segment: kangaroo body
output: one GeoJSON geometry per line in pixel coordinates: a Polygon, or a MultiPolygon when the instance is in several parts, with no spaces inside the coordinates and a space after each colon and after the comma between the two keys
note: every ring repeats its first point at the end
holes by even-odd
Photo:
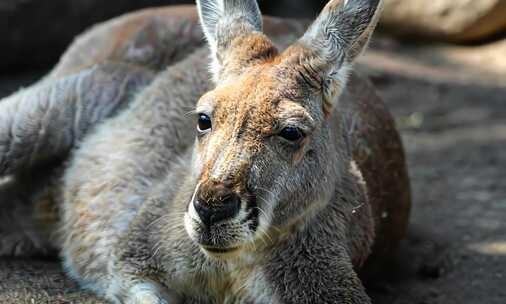
{"type": "MultiPolygon", "coordinates": [[[[330,93],[331,101],[324,99],[321,106],[311,104],[308,97],[285,84],[290,83],[291,67],[302,63],[298,60],[279,69],[301,46],[291,47],[277,55],[303,33],[304,23],[264,18],[264,30],[272,41],[254,31],[251,36],[243,35],[258,25],[254,1],[230,1],[227,9],[240,14],[228,16],[225,5],[222,20],[234,20],[212,29],[206,0],[199,5],[205,34],[214,52],[210,61],[195,9],[188,7],[149,10],[124,17],[97,27],[76,41],[53,72],[32,90],[49,90],[72,77],[83,83],[103,83],[102,74],[111,78],[112,93],[97,95],[95,90],[90,91],[96,112],[75,117],[92,117],[90,127],[79,127],[69,140],[59,140],[58,157],[73,150],[66,162],[46,172],[63,183],[39,184],[30,200],[33,206],[56,205],[60,215],[59,219],[49,218],[51,225],[60,227],[56,244],[68,272],[84,286],[112,301],[126,303],[370,303],[357,274],[364,263],[389,256],[405,231],[410,207],[409,186],[401,143],[390,115],[367,82],[352,73],[339,94],[330,93]],[[279,108],[288,109],[275,118],[278,122],[289,121],[291,133],[297,127],[304,136],[299,142],[278,138],[270,121],[279,108]],[[193,111],[197,108],[199,119],[198,132],[193,111]],[[204,131],[208,117],[214,126],[204,131]],[[237,205],[233,212],[222,206],[237,205]],[[214,73],[208,73],[211,62],[214,73]]],[[[28,183],[24,177],[34,166],[29,162],[11,161],[5,156],[4,172],[12,173],[17,183],[28,183]]],[[[23,104],[22,94],[34,94],[25,90],[1,105],[23,104]]],[[[19,155],[35,154],[38,150],[23,148],[19,155]]],[[[303,85],[311,89],[313,80],[302,77],[303,85]]],[[[7,198],[15,197],[16,190],[4,190],[7,198]]],[[[337,0],[327,6],[327,13],[332,12],[337,0]]],[[[16,145],[6,145],[12,151],[16,152],[16,145]]],[[[67,94],[73,90],[71,86],[64,89],[67,94]]],[[[39,160],[46,163],[54,157],[39,160]]]]}

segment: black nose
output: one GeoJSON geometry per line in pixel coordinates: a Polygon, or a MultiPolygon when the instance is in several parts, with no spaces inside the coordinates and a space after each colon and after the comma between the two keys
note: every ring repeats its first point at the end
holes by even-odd
{"type": "Polygon", "coordinates": [[[210,202],[200,199],[195,199],[193,203],[195,209],[203,223],[208,227],[214,224],[219,222],[233,217],[239,213],[240,207],[240,199],[238,195],[232,193],[223,197],[218,200],[214,199],[210,202]]]}

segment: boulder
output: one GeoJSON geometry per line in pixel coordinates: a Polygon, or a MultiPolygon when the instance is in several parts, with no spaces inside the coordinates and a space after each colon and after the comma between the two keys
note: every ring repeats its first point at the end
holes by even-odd
{"type": "Polygon", "coordinates": [[[502,0],[435,0],[431,1],[421,0],[384,0],[385,7],[382,18],[382,24],[385,29],[408,38],[419,37],[423,37],[454,42],[471,42],[480,41],[500,33],[506,32],[506,1],[502,0]]]}

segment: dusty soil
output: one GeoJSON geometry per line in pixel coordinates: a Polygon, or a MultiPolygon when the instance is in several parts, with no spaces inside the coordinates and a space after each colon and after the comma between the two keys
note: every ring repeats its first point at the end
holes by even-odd
{"type": "Polygon", "coordinates": [[[389,279],[369,286],[376,303],[460,304],[483,303],[493,304],[506,303],[506,161],[506,40],[482,47],[414,46],[402,46],[393,41],[379,39],[363,61],[380,93],[396,117],[404,140],[412,184],[414,200],[410,227],[407,239],[402,245],[397,264],[388,275],[389,279]]]}
{"type": "MultiPolygon", "coordinates": [[[[506,304],[506,61],[506,40],[483,46],[463,47],[404,45],[380,36],[362,61],[359,69],[368,73],[395,116],[405,144],[412,185],[414,202],[409,232],[399,251],[397,260],[384,275],[383,279],[368,283],[368,290],[376,304],[412,304],[472,304],[477,303],[506,304]]],[[[27,303],[94,303],[99,301],[79,291],[73,282],[64,276],[57,261],[45,260],[30,261],[14,260],[0,260],[0,297],[3,303],[9,303],[9,298],[23,299],[27,303]]],[[[25,85],[36,79],[40,72],[20,75],[0,76],[0,96],[6,95],[20,85],[25,85]]]]}

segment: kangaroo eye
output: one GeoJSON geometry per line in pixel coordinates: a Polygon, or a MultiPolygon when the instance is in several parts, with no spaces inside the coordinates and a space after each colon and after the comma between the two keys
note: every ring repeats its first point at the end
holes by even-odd
{"type": "Polygon", "coordinates": [[[202,113],[197,116],[199,116],[198,120],[198,124],[197,128],[199,132],[205,132],[211,129],[212,125],[212,123],[210,117],[207,115],[202,113]]]}
{"type": "Polygon", "coordinates": [[[303,132],[299,129],[294,127],[287,127],[283,129],[282,129],[278,136],[280,136],[285,139],[292,142],[296,142],[301,141],[304,137],[305,136],[303,132]]]}

